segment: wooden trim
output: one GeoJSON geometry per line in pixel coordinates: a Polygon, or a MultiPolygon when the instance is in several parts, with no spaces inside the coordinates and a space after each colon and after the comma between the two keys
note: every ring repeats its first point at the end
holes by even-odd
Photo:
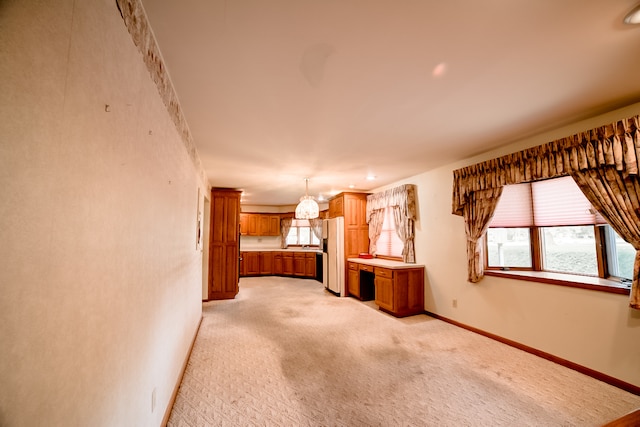
{"type": "Polygon", "coordinates": [[[640,387],[626,382],[608,375],[551,354],[517,342],[453,320],[428,311],[424,311],[427,315],[459,327],[495,340],[521,350],[553,362],[614,386],[631,393],[640,396],[640,387]]]}
{"type": "Polygon", "coordinates": [[[165,411],[161,426],[166,427],[181,384],[189,360],[201,325],[203,319],[202,315],[197,327],[190,346],[186,356],[183,362],[180,374],[176,383],[170,399],[166,408],[165,411]]]}
{"type": "Polygon", "coordinates": [[[634,411],[627,414],[622,417],[612,421],[602,426],[604,427],[634,427],[640,425],[640,408],[634,411]]]}

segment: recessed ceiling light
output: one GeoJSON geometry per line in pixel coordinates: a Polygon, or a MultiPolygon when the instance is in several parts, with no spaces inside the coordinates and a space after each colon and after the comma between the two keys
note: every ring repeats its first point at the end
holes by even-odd
{"type": "Polygon", "coordinates": [[[349,187],[351,189],[355,188],[355,185],[354,184],[350,184],[349,187]]]}
{"type": "Polygon", "coordinates": [[[372,181],[376,179],[377,177],[374,175],[368,175],[366,178],[367,180],[372,181]]]}
{"type": "Polygon", "coordinates": [[[443,76],[446,72],[447,71],[447,67],[446,63],[442,62],[435,66],[432,72],[432,76],[435,77],[439,77],[443,76]]]}
{"type": "Polygon", "coordinates": [[[636,6],[625,16],[624,21],[625,24],[634,25],[640,24],[640,4],[636,6]]]}

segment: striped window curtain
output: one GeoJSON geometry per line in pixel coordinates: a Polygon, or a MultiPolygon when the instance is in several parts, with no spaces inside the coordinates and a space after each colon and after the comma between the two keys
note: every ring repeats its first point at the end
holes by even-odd
{"type": "MultiPolygon", "coordinates": [[[[586,131],[539,146],[455,170],[452,200],[452,214],[464,216],[466,228],[479,230],[478,224],[467,224],[475,215],[469,213],[487,211],[487,205],[476,206],[478,202],[487,203],[481,192],[499,188],[505,185],[536,181],[570,175],[594,207],[609,223],[616,232],[636,249],[633,278],[629,304],[631,308],[640,309],[640,161],[640,116],[636,116],[586,131]]],[[[469,266],[476,264],[474,260],[479,254],[468,247],[469,266]]],[[[469,276],[480,280],[482,276],[479,271],[470,271],[469,276]]]]}

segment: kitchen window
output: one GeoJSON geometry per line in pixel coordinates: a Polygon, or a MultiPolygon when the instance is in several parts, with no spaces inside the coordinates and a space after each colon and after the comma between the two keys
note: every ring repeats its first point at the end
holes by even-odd
{"type": "Polygon", "coordinates": [[[593,208],[571,177],[564,177],[546,180],[505,186],[486,234],[486,270],[519,271],[536,271],[586,276],[619,281],[624,286],[632,279],[635,250],[617,234],[593,208]]]}
{"type": "Polygon", "coordinates": [[[384,215],[384,220],[381,233],[376,243],[376,256],[380,256],[394,258],[402,258],[402,252],[404,245],[397,233],[395,227],[395,222],[393,216],[393,207],[386,207],[384,215]]]}
{"type": "Polygon", "coordinates": [[[319,246],[320,242],[313,232],[309,224],[309,220],[298,220],[294,219],[286,239],[287,246],[319,246]]]}

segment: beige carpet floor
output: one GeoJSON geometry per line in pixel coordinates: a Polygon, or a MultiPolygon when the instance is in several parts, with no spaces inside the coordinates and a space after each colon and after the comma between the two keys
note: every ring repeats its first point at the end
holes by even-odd
{"type": "Polygon", "coordinates": [[[556,364],[425,315],[397,319],[377,310],[374,304],[330,295],[317,281],[274,277],[242,278],[237,299],[204,303],[202,323],[169,420],[168,426],[598,426],[640,407],[640,397],[556,364]]]}

